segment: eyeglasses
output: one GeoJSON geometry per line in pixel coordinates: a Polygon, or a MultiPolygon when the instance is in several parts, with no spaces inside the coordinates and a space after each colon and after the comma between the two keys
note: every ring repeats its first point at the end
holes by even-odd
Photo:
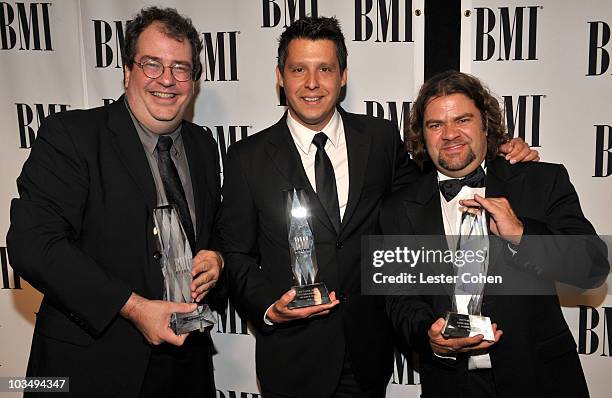
{"type": "Polygon", "coordinates": [[[192,68],[187,65],[177,64],[175,65],[165,66],[158,61],[150,59],[146,59],[140,62],[135,62],[135,64],[142,68],[144,74],[148,77],[152,79],[158,78],[163,74],[166,67],[170,69],[172,75],[177,81],[182,82],[188,81],[192,79],[193,72],[192,68]]]}

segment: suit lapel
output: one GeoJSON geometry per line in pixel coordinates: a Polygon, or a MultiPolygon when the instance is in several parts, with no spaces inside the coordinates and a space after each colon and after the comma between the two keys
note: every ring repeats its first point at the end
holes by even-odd
{"type": "Polygon", "coordinates": [[[365,178],[370,151],[371,137],[358,129],[351,121],[350,116],[340,109],[345,133],[349,172],[349,186],[348,201],[342,221],[341,226],[341,231],[345,228],[355,211],[359,202],[365,178]]]}
{"type": "Polygon", "coordinates": [[[124,96],[121,96],[116,102],[110,105],[109,112],[108,127],[113,138],[112,142],[119,156],[127,171],[133,179],[135,184],[142,193],[146,205],[151,210],[156,206],[157,196],[155,185],[148,161],[142,144],[139,138],[131,118],[124,102],[124,96]]]}
{"type": "MultiPolygon", "coordinates": [[[[405,206],[405,210],[416,235],[430,235],[433,239],[440,238],[435,247],[444,250],[448,249],[448,245],[445,236],[444,223],[441,208],[436,172],[435,167],[431,170],[422,176],[419,182],[413,185],[417,187],[412,197],[407,198],[404,202],[405,206]]],[[[435,262],[430,265],[434,268],[434,274],[454,275],[453,267],[445,263],[439,263],[435,262]]],[[[454,295],[454,289],[450,286],[445,285],[444,291],[451,297],[454,295]]]]}
{"type": "Polygon", "coordinates": [[[286,122],[286,115],[275,125],[274,125],[265,150],[279,172],[289,183],[293,188],[301,188],[305,190],[309,200],[312,214],[328,229],[335,234],[337,233],[333,225],[308,179],[303,166],[301,159],[286,122]]]}
{"type": "MultiPolygon", "coordinates": [[[[146,154],[131,117],[124,102],[124,96],[121,96],[116,102],[110,105],[108,125],[112,139],[112,143],[120,160],[136,186],[141,191],[143,200],[148,212],[151,224],[153,208],[157,206],[157,191],[146,154]]],[[[160,268],[152,262],[144,270],[148,280],[150,293],[156,298],[163,289],[163,276],[160,268]]],[[[154,239],[148,240],[150,250],[155,250],[156,246],[154,239]]]]}
{"type": "Polygon", "coordinates": [[[208,200],[207,193],[209,193],[208,186],[209,183],[206,178],[206,160],[203,153],[199,153],[197,143],[193,135],[195,132],[191,131],[187,125],[183,124],[181,136],[183,140],[185,152],[188,162],[194,198],[196,222],[196,242],[201,236],[203,229],[206,205],[208,200]]]}
{"type": "MultiPolygon", "coordinates": [[[[522,197],[524,178],[524,173],[514,173],[511,169],[511,165],[500,156],[487,164],[486,197],[505,197],[509,200],[512,198],[518,198],[522,197]]],[[[521,166],[513,166],[517,168],[521,166]]]]}

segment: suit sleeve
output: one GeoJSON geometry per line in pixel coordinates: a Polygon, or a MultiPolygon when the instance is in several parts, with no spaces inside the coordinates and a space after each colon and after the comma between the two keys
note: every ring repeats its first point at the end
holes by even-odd
{"type": "Polygon", "coordinates": [[[607,246],[597,235],[591,223],[585,218],[581,209],[577,193],[571,183],[567,172],[564,166],[559,165],[554,176],[552,188],[548,196],[547,212],[544,220],[536,220],[528,218],[520,218],[524,226],[523,238],[515,255],[506,254],[514,264],[526,270],[548,279],[555,280],[582,288],[595,288],[604,282],[609,272],[609,264],[607,258],[607,246]]]}
{"type": "Polygon", "coordinates": [[[248,181],[245,175],[247,169],[235,147],[231,146],[228,151],[224,172],[223,197],[217,225],[221,246],[225,257],[225,275],[228,280],[230,292],[230,297],[241,311],[246,311],[248,317],[255,326],[261,329],[266,329],[263,319],[265,311],[277,298],[270,294],[270,284],[259,265],[259,252],[257,242],[258,219],[257,212],[248,181]]]}
{"type": "Polygon", "coordinates": [[[86,162],[79,157],[79,151],[68,131],[59,118],[51,117],[46,120],[41,127],[30,154],[17,181],[19,197],[12,201],[10,214],[11,224],[7,237],[7,243],[10,261],[15,270],[36,288],[44,294],[45,298],[63,311],[76,323],[92,335],[100,334],[117,314],[131,294],[131,289],[120,280],[107,273],[79,247],[79,236],[87,232],[82,222],[86,208],[88,192],[88,170],[86,162]]]}
{"type": "MultiPolygon", "coordinates": [[[[431,307],[416,290],[413,294],[409,295],[401,294],[393,294],[393,292],[385,297],[387,314],[394,328],[409,347],[423,354],[431,354],[428,337],[428,331],[431,325],[435,320],[434,312],[431,307]]],[[[386,235],[406,235],[411,228],[408,221],[397,215],[401,211],[400,204],[396,201],[385,200],[382,205],[379,220],[382,233],[386,235]]],[[[401,290],[405,292],[405,287],[401,290]]]]}

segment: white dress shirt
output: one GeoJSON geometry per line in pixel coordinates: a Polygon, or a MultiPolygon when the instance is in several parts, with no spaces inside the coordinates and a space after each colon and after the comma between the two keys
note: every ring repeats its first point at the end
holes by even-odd
{"type": "MultiPolygon", "coordinates": [[[[450,249],[454,249],[457,245],[457,238],[460,234],[461,220],[461,215],[459,201],[466,199],[473,199],[475,194],[485,197],[485,187],[475,188],[463,186],[460,191],[454,198],[447,202],[442,193],[439,193],[445,233],[447,237],[448,244],[450,249]]],[[[485,353],[480,355],[471,355],[468,359],[468,369],[481,369],[492,368],[489,354],[485,353]]],[[[467,295],[454,295],[458,313],[468,314],[468,304],[471,296],[467,295]]],[[[488,235],[486,216],[480,219],[482,223],[481,230],[488,235]]],[[[449,177],[438,171],[438,182],[446,180],[452,179],[455,177],[449,177]]],[[[484,161],[481,167],[486,171],[484,161]]],[[[449,358],[444,355],[439,357],[449,358]]]]}
{"type": "Polygon", "coordinates": [[[326,134],[328,139],[325,145],[325,150],[333,166],[335,176],[341,220],[342,220],[348,200],[349,182],[349,171],[345,132],[342,119],[338,111],[336,109],[334,114],[325,127],[320,131],[314,131],[304,126],[294,119],[289,111],[287,117],[287,123],[292,138],[298,149],[302,163],[308,179],[316,193],[315,168],[315,157],[317,149],[312,140],[317,133],[322,132],[326,134]]]}

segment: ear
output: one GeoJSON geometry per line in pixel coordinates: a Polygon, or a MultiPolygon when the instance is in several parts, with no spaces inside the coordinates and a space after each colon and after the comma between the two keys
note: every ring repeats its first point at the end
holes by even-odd
{"type": "Polygon", "coordinates": [[[280,87],[284,87],[284,82],[282,73],[278,66],[277,65],[275,69],[277,82],[280,87]]]}
{"type": "Polygon", "coordinates": [[[341,86],[344,87],[346,85],[348,77],[348,68],[349,67],[345,68],[343,72],[342,71],[341,82],[341,86]]]}
{"type": "Polygon", "coordinates": [[[131,69],[124,65],[123,67],[124,77],[123,81],[124,85],[124,88],[126,91],[129,85],[131,74],[131,69]]]}

